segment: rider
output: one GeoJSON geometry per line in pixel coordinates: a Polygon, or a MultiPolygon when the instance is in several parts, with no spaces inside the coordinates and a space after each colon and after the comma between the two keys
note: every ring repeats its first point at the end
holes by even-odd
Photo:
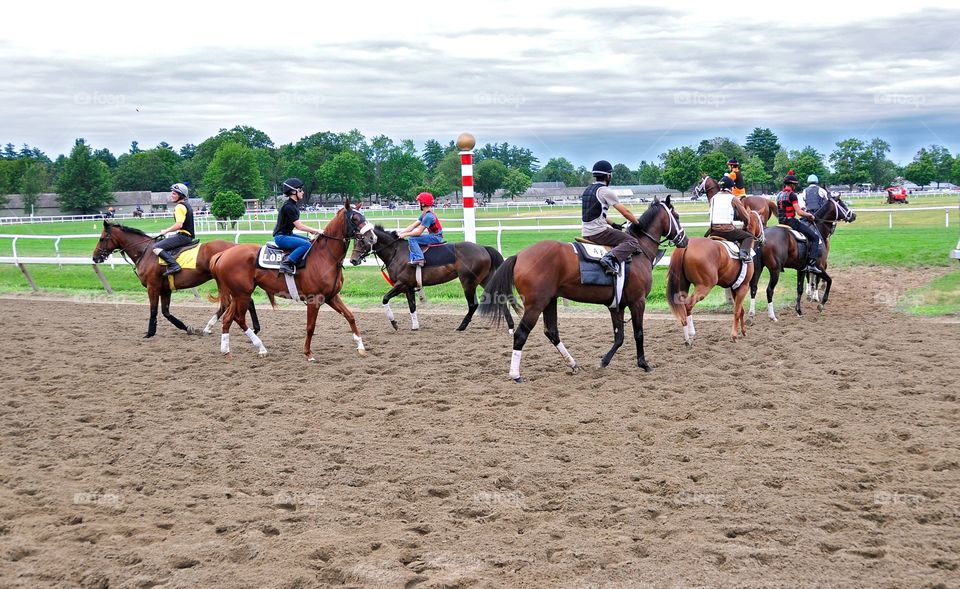
{"type": "Polygon", "coordinates": [[[735,181],[729,174],[725,174],[718,183],[722,190],[714,195],[710,202],[710,228],[708,235],[717,236],[730,241],[739,243],[740,247],[739,259],[744,262],[749,262],[752,258],[753,244],[755,237],[745,230],[736,228],[733,224],[735,215],[742,219],[748,219],[750,214],[732,192],[735,187],[735,181]]]}
{"type": "Polygon", "coordinates": [[[176,203],[174,210],[175,223],[169,227],[160,231],[161,236],[171,235],[156,243],[153,252],[165,261],[168,267],[163,273],[163,277],[178,272],[182,269],[170,251],[187,245],[195,239],[194,216],[193,211],[188,201],[188,187],[182,183],[177,183],[171,186],[171,201],[176,203]]]}
{"type": "Polygon", "coordinates": [[[600,160],[594,164],[592,172],[594,182],[586,188],[582,195],[582,236],[595,244],[614,247],[599,261],[606,274],[616,275],[618,271],[618,264],[625,262],[639,249],[639,241],[623,231],[613,227],[614,223],[607,218],[607,211],[611,206],[632,224],[637,224],[637,219],[630,210],[620,203],[616,194],[609,186],[612,178],[613,168],[608,161],[600,160]]]}
{"type": "Polygon", "coordinates": [[[286,274],[296,274],[296,264],[309,250],[311,243],[308,239],[292,234],[295,228],[314,235],[321,235],[321,231],[312,228],[299,221],[300,211],[298,204],[304,195],[303,182],[297,178],[289,178],[282,183],[283,194],[288,197],[287,201],[281,206],[273,233],[274,243],[283,250],[292,250],[288,257],[281,262],[280,271],[286,274]]]}
{"type": "Polygon", "coordinates": [[[815,217],[800,205],[796,191],[798,180],[791,169],[783,180],[783,189],[777,194],[776,199],[778,210],[778,220],[779,224],[791,227],[805,236],[808,242],[808,262],[803,271],[818,273],[822,271],[818,265],[818,261],[821,237],[815,226],[809,221],[815,217]]]}
{"type": "Polygon", "coordinates": [[[737,159],[733,156],[727,163],[729,170],[728,174],[734,181],[734,185],[731,191],[737,198],[743,198],[746,194],[744,183],[743,175],[740,169],[740,165],[737,159]]]}
{"type": "Polygon", "coordinates": [[[807,179],[808,185],[804,190],[803,205],[806,210],[811,211],[816,216],[820,209],[827,204],[830,195],[827,191],[819,185],[819,178],[814,174],[810,174],[807,179]]]}
{"type": "Polygon", "coordinates": [[[402,238],[408,238],[409,252],[409,265],[416,266],[424,266],[424,255],[420,246],[437,244],[443,242],[442,226],[433,210],[434,198],[430,192],[421,192],[416,198],[422,211],[417,221],[409,225],[397,234],[402,238]]]}

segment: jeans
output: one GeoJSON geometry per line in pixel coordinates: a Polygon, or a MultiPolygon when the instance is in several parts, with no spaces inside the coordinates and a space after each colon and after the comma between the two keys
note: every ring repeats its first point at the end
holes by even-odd
{"type": "Polygon", "coordinates": [[[154,244],[153,248],[156,249],[158,248],[167,251],[179,248],[187,245],[194,239],[183,233],[176,232],[167,235],[164,239],[154,244]]]}
{"type": "Polygon", "coordinates": [[[274,236],[274,243],[283,250],[292,250],[288,257],[290,263],[295,263],[306,254],[312,244],[308,239],[295,235],[286,235],[278,234],[274,236]]]}
{"type": "Polygon", "coordinates": [[[822,239],[818,230],[813,224],[805,220],[790,219],[790,227],[798,231],[807,237],[808,243],[808,258],[815,259],[819,258],[820,244],[822,239]]]}
{"type": "Polygon", "coordinates": [[[409,249],[409,262],[415,262],[424,260],[424,256],[420,246],[425,245],[437,244],[443,241],[442,233],[434,234],[425,233],[418,236],[412,236],[408,237],[409,249]]]}

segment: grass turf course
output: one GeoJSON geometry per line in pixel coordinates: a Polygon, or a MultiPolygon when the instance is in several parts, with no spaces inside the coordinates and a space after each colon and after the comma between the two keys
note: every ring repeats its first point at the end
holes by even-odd
{"type": "MultiPolygon", "coordinates": [[[[894,229],[888,229],[888,212],[860,212],[855,224],[842,224],[832,238],[830,263],[833,268],[860,265],[915,266],[949,267],[957,263],[947,257],[957,241],[960,216],[952,211],[950,228],[944,227],[944,211],[898,212],[904,209],[957,203],[957,196],[919,198],[909,206],[891,205],[880,207],[872,201],[853,201],[854,208],[884,208],[894,212],[894,229]]],[[[539,220],[542,225],[570,224],[570,230],[504,231],[501,236],[504,255],[510,255],[538,241],[549,239],[569,241],[579,233],[579,209],[575,207],[544,206],[543,210],[503,211],[478,210],[479,226],[537,224],[529,216],[576,217],[539,220]]],[[[41,289],[64,293],[102,293],[102,287],[90,268],[82,266],[51,266],[31,265],[29,269],[41,289]]],[[[364,306],[378,303],[387,285],[376,268],[348,268],[342,295],[351,304],[364,306]]],[[[98,234],[103,224],[97,221],[3,226],[0,233],[34,235],[98,234]]],[[[146,296],[130,267],[102,267],[114,290],[127,296],[146,296]]],[[[12,265],[0,266],[0,292],[23,291],[29,288],[20,271],[12,265]]],[[[90,257],[96,244],[95,238],[61,240],[60,255],[74,257],[90,257]]],[[[52,240],[20,239],[16,245],[20,256],[54,256],[52,240]]],[[[462,292],[457,282],[427,288],[427,296],[436,301],[462,302],[462,292]]],[[[665,270],[658,267],[648,304],[650,309],[667,310],[664,298],[665,270]]],[[[918,306],[916,312],[925,314],[960,312],[960,302],[948,295],[935,305],[918,306]]],[[[171,223],[170,219],[131,220],[126,223],[154,234],[171,223]]],[[[706,208],[703,203],[681,203],[681,222],[705,221],[705,215],[689,214],[706,208]]],[[[790,273],[781,282],[777,297],[778,304],[790,302],[795,285],[790,273]]],[[[370,220],[401,217],[413,221],[414,212],[384,211],[364,211],[370,220]]],[[[953,290],[954,282],[936,280],[923,299],[932,301],[942,289],[953,290]]],[[[723,305],[722,292],[717,288],[701,306],[717,308],[723,305]]],[[[306,213],[303,220],[321,227],[330,215],[306,213]]],[[[478,242],[496,247],[496,232],[479,232],[478,242]]],[[[0,239],[0,256],[12,255],[11,239],[0,239]]],[[[459,226],[459,209],[450,209],[451,216],[441,216],[452,226],[459,226]]],[[[243,235],[240,242],[261,243],[267,238],[263,235],[243,235]]],[[[462,231],[446,230],[448,240],[462,240],[462,231]]],[[[690,228],[688,234],[700,236],[702,228],[690,228]]],[[[273,220],[262,220],[260,226],[272,227],[273,220]]],[[[907,304],[898,307],[913,312],[915,306],[907,304]]],[[[201,292],[212,292],[211,284],[203,287],[201,292]]],[[[175,294],[179,297],[193,297],[188,292],[175,294]]],[[[220,238],[232,239],[232,234],[220,238]]]]}

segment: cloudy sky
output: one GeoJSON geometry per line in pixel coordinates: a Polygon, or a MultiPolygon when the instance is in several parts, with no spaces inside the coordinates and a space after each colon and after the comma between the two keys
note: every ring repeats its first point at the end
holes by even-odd
{"type": "Polygon", "coordinates": [[[909,160],[920,146],[938,143],[960,152],[960,12],[947,0],[873,4],[868,11],[838,2],[816,0],[790,5],[766,1],[650,4],[556,0],[539,6],[516,1],[375,3],[364,0],[328,4],[258,3],[255,9],[207,7],[201,3],[175,0],[152,4],[115,2],[60,4],[32,2],[4,6],[0,42],[0,142],[30,143],[53,155],[68,151],[77,136],[120,153],[135,139],[145,148],[164,140],[176,146],[199,142],[224,126],[251,125],[267,132],[278,145],[318,131],[360,129],[367,137],[382,133],[394,138],[450,140],[463,130],[474,132],[480,143],[506,141],[531,147],[542,161],[560,155],[585,164],[601,157],[630,164],[654,159],[666,149],[720,135],[742,141],[753,127],[771,127],[791,149],[811,143],[825,153],[840,138],[882,136],[892,144],[894,160],[909,160]]]}

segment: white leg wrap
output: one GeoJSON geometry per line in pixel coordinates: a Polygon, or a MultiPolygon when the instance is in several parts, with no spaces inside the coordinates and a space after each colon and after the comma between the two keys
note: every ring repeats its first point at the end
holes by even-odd
{"type": "Polygon", "coordinates": [[[769,318],[774,321],[777,321],[777,316],[776,318],[774,304],[772,303],[768,303],[767,313],[769,318]]]}
{"type": "Polygon", "coordinates": [[[683,330],[683,334],[685,342],[689,342],[690,340],[690,336],[689,325],[684,325],[682,326],[683,330]]]}
{"type": "Polygon", "coordinates": [[[563,343],[559,342],[556,347],[561,354],[567,361],[571,368],[577,367],[576,361],[568,351],[563,343]]]}
{"type": "Polygon", "coordinates": [[[215,314],[207,323],[203,331],[204,335],[209,335],[213,327],[217,322],[218,316],[215,314]]]}
{"type": "Polygon", "coordinates": [[[260,355],[266,355],[267,351],[259,337],[255,334],[252,328],[248,328],[244,333],[250,340],[253,346],[257,348],[260,355]]]}
{"type": "Polygon", "coordinates": [[[229,333],[223,333],[221,336],[221,353],[226,354],[230,352],[230,342],[229,344],[230,337],[229,333]]]}
{"type": "Polygon", "coordinates": [[[387,303],[383,305],[386,316],[388,320],[392,322],[395,321],[395,317],[393,312],[389,303],[387,303]]]}
{"type": "Polygon", "coordinates": [[[694,322],[692,316],[688,316],[687,319],[687,323],[689,327],[689,330],[691,338],[694,336],[696,332],[694,326],[694,322]]]}
{"type": "Polygon", "coordinates": [[[751,297],[750,304],[749,316],[753,317],[755,315],[756,307],[756,299],[751,297]]]}
{"type": "Polygon", "coordinates": [[[416,312],[412,312],[411,315],[411,320],[412,324],[411,329],[414,330],[418,330],[419,328],[419,324],[416,312]]]}
{"type": "Polygon", "coordinates": [[[365,350],[361,336],[353,335],[353,338],[357,345],[357,349],[362,351],[365,350]]]}
{"type": "Polygon", "coordinates": [[[512,354],[510,370],[510,378],[515,379],[520,378],[520,364],[521,360],[522,352],[521,350],[514,350],[512,354]]]}

